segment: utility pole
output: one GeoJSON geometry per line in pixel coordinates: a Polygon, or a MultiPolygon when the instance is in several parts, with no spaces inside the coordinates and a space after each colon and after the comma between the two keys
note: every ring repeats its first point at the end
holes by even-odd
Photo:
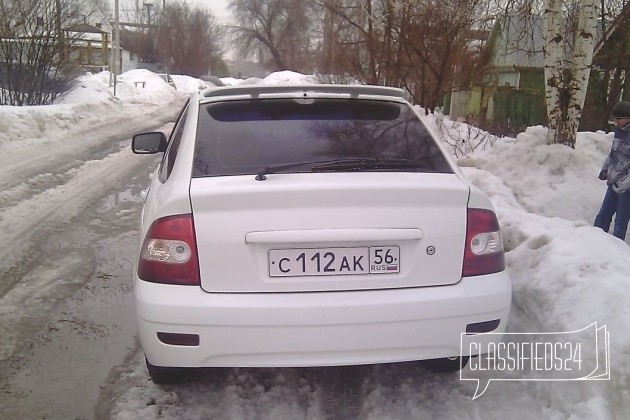
{"type": "Polygon", "coordinates": [[[147,8],[148,20],[148,30],[150,33],[151,19],[151,7],[155,6],[152,4],[154,3],[146,2],[142,4],[147,8]]]}
{"type": "Polygon", "coordinates": [[[114,96],[116,96],[117,78],[120,71],[119,65],[120,61],[120,35],[119,4],[119,0],[115,0],[115,10],[113,46],[114,47],[113,56],[113,66],[112,66],[114,77],[114,96]]]}
{"type": "Polygon", "coordinates": [[[65,60],[65,49],[64,34],[62,28],[62,19],[61,0],[55,0],[55,4],[56,12],[55,22],[57,37],[59,43],[60,55],[62,60],[65,60]]]}
{"type": "Polygon", "coordinates": [[[154,7],[153,3],[149,2],[144,2],[143,4],[147,9],[148,18],[147,33],[149,41],[148,42],[149,51],[148,52],[149,59],[153,62],[154,61],[153,54],[153,45],[151,41],[151,7],[154,7]]]}

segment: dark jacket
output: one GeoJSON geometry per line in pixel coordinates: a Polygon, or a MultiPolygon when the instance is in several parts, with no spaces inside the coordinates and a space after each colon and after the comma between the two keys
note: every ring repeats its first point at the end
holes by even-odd
{"type": "Polygon", "coordinates": [[[607,184],[612,187],[615,192],[620,193],[630,190],[630,123],[624,127],[616,127],[614,131],[614,137],[610,152],[606,159],[602,168],[607,174],[607,184]]]}

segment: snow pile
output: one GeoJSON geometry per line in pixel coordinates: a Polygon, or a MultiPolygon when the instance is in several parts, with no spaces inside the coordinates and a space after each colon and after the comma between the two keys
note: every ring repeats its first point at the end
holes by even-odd
{"type": "Polygon", "coordinates": [[[10,147],[14,150],[33,143],[41,143],[46,140],[65,137],[69,132],[78,132],[92,126],[118,122],[123,118],[133,115],[147,114],[174,102],[184,103],[185,98],[200,91],[200,87],[207,87],[202,80],[186,76],[176,76],[177,90],[172,88],[156,74],[146,70],[132,70],[119,76],[116,86],[116,96],[113,95],[114,87],[110,85],[110,73],[106,71],[95,74],[87,74],[79,78],[72,89],[60,97],[55,105],[26,107],[4,106],[0,108],[0,149],[10,147]]]}
{"type": "Polygon", "coordinates": [[[230,86],[242,83],[243,81],[242,79],[238,79],[233,77],[225,77],[220,79],[226,86],[230,86]]]}
{"type": "Polygon", "coordinates": [[[250,77],[244,80],[229,77],[220,79],[224,84],[229,86],[240,85],[254,85],[258,84],[275,85],[280,85],[311,84],[321,83],[318,77],[314,75],[306,75],[287,70],[276,72],[270,74],[264,78],[250,77]]]}
{"type": "Polygon", "coordinates": [[[210,82],[206,82],[200,79],[187,76],[177,75],[172,75],[173,81],[175,82],[176,88],[178,92],[183,93],[189,95],[197,94],[199,92],[215,85],[210,82]]]}
{"type": "Polygon", "coordinates": [[[604,194],[604,183],[597,178],[605,157],[609,150],[613,134],[595,133],[579,133],[575,150],[562,145],[547,145],[545,138],[548,129],[539,126],[529,128],[514,139],[501,139],[496,142],[494,147],[474,153],[470,159],[459,159],[460,166],[475,166],[499,176],[512,191],[527,211],[551,217],[560,217],[571,220],[593,221],[604,194]]]}
{"type": "Polygon", "coordinates": [[[25,146],[29,143],[44,138],[58,137],[70,130],[91,125],[101,121],[109,115],[116,115],[119,111],[120,101],[112,96],[110,87],[108,89],[109,72],[104,72],[97,75],[89,74],[78,79],[73,88],[58,99],[58,105],[40,106],[1,106],[0,111],[0,149],[11,145],[19,148],[25,146]]]}
{"type": "MultiPolygon", "coordinates": [[[[591,226],[607,187],[597,177],[613,137],[604,133],[579,133],[575,150],[559,145],[546,145],[546,127],[531,127],[514,139],[506,138],[498,140],[494,146],[459,160],[464,172],[472,182],[489,195],[497,212],[507,253],[507,264],[513,283],[513,307],[508,332],[567,332],[582,329],[595,322],[600,326],[606,326],[610,334],[611,366],[611,381],[539,382],[539,398],[548,398],[550,403],[568,417],[583,418],[621,417],[630,410],[628,383],[630,379],[630,333],[627,328],[627,321],[630,317],[630,248],[627,244],[591,226]]],[[[586,360],[597,356],[585,353],[581,356],[586,360]]]]}
{"type": "Polygon", "coordinates": [[[49,106],[23,107],[4,106],[0,107],[0,148],[11,146],[19,148],[41,138],[59,137],[68,131],[79,126],[83,127],[102,121],[103,116],[117,114],[118,107],[114,101],[106,100],[101,102],[90,102],[49,106]]]}
{"type": "Polygon", "coordinates": [[[175,89],[169,85],[158,75],[148,70],[139,69],[129,71],[118,76],[117,91],[117,95],[124,101],[134,103],[149,103],[158,104],[168,102],[173,96],[175,89]]]}
{"type": "Polygon", "coordinates": [[[103,102],[117,102],[117,99],[112,96],[112,91],[109,87],[110,79],[110,72],[102,72],[97,74],[88,73],[78,78],[76,83],[70,91],[62,95],[57,101],[58,104],[98,103],[103,102]]]}
{"type": "Polygon", "coordinates": [[[177,75],[172,75],[176,88],[171,87],[157,74],[145,69],[135,69],[119,75],[116,87],[116,98],[112,98],[113,87],[110,87],[110,73],[106,71],[94,75],[89,74],[78,79],[78,84],[59,101],[59,103],[77,103],[109,101],[121,101],[125,103],[136,103],[145,105],[156,104],[161,104],[172,101],[174,96],[186,96],[196,94],[200,90],[206,89],[208,86],[203,80],[189,76],[177,75]]]}
{"type": "Polygon", "coordinates": [[[273,73],[262,79],[261,84],[312,84],[319,83],[319,79],[313,75],[305,75],[291,71],[287,70],[273,73]]]}

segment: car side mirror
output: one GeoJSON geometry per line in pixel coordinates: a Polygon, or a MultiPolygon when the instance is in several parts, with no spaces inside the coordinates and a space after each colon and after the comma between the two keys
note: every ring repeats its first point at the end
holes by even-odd
{"type": "Polygon", "coordinates": [[[149,132],[134,135],[132,141],[132,151],[137,154],[153,154],[166,151],[167,147],[167,139],[163,132],[149,132]]]}

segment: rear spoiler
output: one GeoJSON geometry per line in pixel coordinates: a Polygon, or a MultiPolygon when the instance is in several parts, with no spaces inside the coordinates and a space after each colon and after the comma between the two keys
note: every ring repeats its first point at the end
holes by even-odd
{"type": "Polygon", "coordinates": [[[297,94],[304,97],[310,97],[309,93],[322,94],[346,95],[351,98],[357,98],[360,96],[384,96],[401,98],[405,98],[404,90],[396,88],[383,86],[365,85],[350,85],[310,84],[308,85],[254,85],[222,87],[207,90],[203,96],[207,98],[227,96],[245,96],[255,99],[262,95],[287,94],[297,94]]]}

